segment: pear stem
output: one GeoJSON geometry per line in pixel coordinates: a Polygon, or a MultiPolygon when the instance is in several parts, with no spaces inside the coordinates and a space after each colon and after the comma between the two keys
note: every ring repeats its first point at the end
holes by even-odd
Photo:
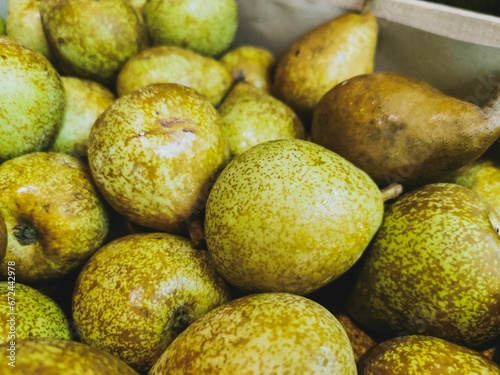
{"type": "Polygon", "coordinates": [[[374,0],[364,0],[361,10],[360,14],[363,15],[370,13],[372,11],[374,3],[374,0]]]}
{"type": "Polygon", "coordinates": [[[490,119],[492,116],[496,116],[500,118],[500,85],[497,85],[493,90],[489,97],[487,99],[482,108],[490,119]]]}
{"type": "Polygon", "coordinates": [[[190,237],[193,248],[198,249],[206,249],[206,245],[204,228],[204,224],[200,218],[195,218],[188,221],[187,225],[189,233],[189,237],[190,237]]]}
{"type": "Polygon", "coordinates": [[[401,184],[397,183],[393,183],[389,185],[380,190],[382,197],[383,201],[386,202],[389,200],[395,199],[399,197],[403,192],[403,187],[401,184]]]}

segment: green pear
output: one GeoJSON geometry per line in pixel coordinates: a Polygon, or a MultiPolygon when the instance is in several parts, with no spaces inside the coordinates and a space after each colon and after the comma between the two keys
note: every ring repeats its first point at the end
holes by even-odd
{"type": "Polygon", "coordinates": [[[6,374],[27,375],[41,374],[64,375],[73,375],[77,374],[94,375],[138,375],[138,373],[117,358],[106,352],[79,342],[67,340],[44,338],[31,338],[12,343],[7,343],[0,345],[0,349],[5,355],[3,359],[5,368],[12,367],[12,372],[1,372],[6,374]]]}
{"type": "Polygon", "coordinates": [[[230,72],[234,80],[247,82],[262,90],[269,92],[271,91],[271,77],[276,63],[276,59],[271,51],[263,48],[253,46],[245,45],[230,50],[220,58],[220,62],[223,63],[230,72]]]}
{"type": "MultiPolygon", "coordinates": [[[[71,339],[72,335],[68,321],[64,313],[59,305],[55,301],[44,294],[33,288],[18,282],[0,281],[0,296],[2,299],[0,306],[0,316],[3,322],[8,323],[0,325],[0,343],[15,341],[27,338],[36,337],[63,339],[71,339]]],[[[14,276],[16,267],[12,265],[11,269],[14,276]]]]}
{"type": "Polygon", "coordinates": [[[311,140],[341,155],[366,172],[381,186],[394,182],[402,183],[407,189],[429,183],[440,181],[444,176],[481,156],[495,141],[500,135],[499,105],[500,89],[493,93],[483,108],[467,102],[445,95],[425,82],[401,74],[380,72],[353,77],[334,87],[325,95],[314,109],[311,130],[311,140]]]}
{"type": "Polygon", "coordinates": [[[416,335],[410,335],[390,339],[379,344],[367,353],[358,363],[358,375],[391,375],[395,374],[418,375],[453,374],[471,374],[494,375],[500,374],[500,367],[477,352],[472,350],[432,336],[416,335]]]}
{"type": "Polygon", "coordinates": [[[5,35],[6,33],[6,25],[4,20],[1,16],[0,19],[0,35],[5,35]]]}
{"type": "Polygon", "coordinates": [[[111,353],[142,373],[149,369],[178,334],[190,324],[217,306],[228,301],[229,297],[228,287],[212,267],[207,251],[193,249],[188,239],[165,233],[149,233],[125,236],[109,243],[100,249],[89,261],[81,271],[74,290],[73,305],[73,316],[78,333],[83,342],[111,353]]]}
{"type": "Polygon", "coordinates": [[[75,76],[92,80],[101,83],[109,84],[114,81],[118,72],[126,61],[141,50],[146,44],[147,40],[146,29],[141,19],[130,4],[122,0],[45,0],[40,2],[39,7],[43,27],[56,64],[59,70],[66,75],[75,76]]]}
{"type": "Polygon", "coordinates": [[[173,45],[193,50],[201,54],[214,57],[226,50],[233,41],[238,25],[238,13],[237,2],[233,0],[148,0],[145,5],[143,11],[147,29],[154,45],[173,45]]]}
{"type": "Polygon", "coordinates": [[[387,209],[380,229],[367,252],[354,287],[347,299],[346,308],[349,316],[361,326],[389,337],[404,333],[436,336],[469,347],[479,347],[500,335],[500,275],[497,268],[500,263],[500,220],[494,211],[471,189],[451,183],[437,183],[423,186],[401,196],[387,209]]]}
{"type": "Polygon", "coordinates": [[[64,86],[66,98],[66,105],[63,120],[60,128],[49,148],[49,150],[68,154],[83,160],[87,158],[87,146],[89,133],[92,126],[98,117],[114,102],[115,98],[114,94],[107,88],[96,82],[75,77],[68,77],[61,77],[64,86]]]}
{"type": "Polygon", "coordinates": [[[224,130],[228,140],[231,153],[235,157],[252,147],[260,143],[271,140],[305,138],[305,131],[302,122],[293,110],[285,104],[264,91],[248,83],[239,82],[230,92],[218,108],[224,126],[224,130]]]}
{"type": "Polygon", "coordinates": [[[376,17],[369,13],[363,14],[354,14],[348,13],[327,22],[310,31],[294,41],[278,62],[274,78],[273,89],[274,94],[301,114],[309,114],[325,93],[340,82],[357,75],[369,73],[373,71],[378,29],[376,17]]]}
{"type": "Polygon", "coordinates": [[[65,105],[65,97],[63,85],[60,76],[51,64],[42,54],[31,49],[6,36],[0,36],[0,108],[0,162],[7,160],[26,153],[42,150],[47,147],[59,128],[63,117],[65,105]]]}
{"type": "Polygon", "coordinates": [[[49,152],[35,152],[8,160],[0,165],[0,214],[5,221],[8,236],[6,256],[0,265],[0,278],[6,281],[9,262],[16,262],[16,281],[31,285],[64,277],[82,266],[101,245],[107,233],[108,224],[107,213],[86,165],[77,159],[65,154],[49,152]]]}
{"type": "Polygon", "coordinates": [[[474,161],[459,169],[447,177],[446,181],[452,182],[469,188],[476,192],[479,196],[489,203],[496,213],[500,216],[500,197],[498,193],[500,190],[500,162],[485,156],[474,161]]]}
{"type": "Polygon", "coordinates": [[[130,58],[121,70],[117,78],[117,94],[121,96],[148,85],[158,83],[176,83],[190,87],[206,97],[214,106],[218,104],[229,89],[233,81],[230,73],[219,61],[199,54],[190,50],[173,46],[157,46],[145,50],[130,58]]]}
{"type": "Polygon", "coordinates": [[[204,96],[185,86],[172,83],[150,85],[132,92],[119,98],[97,119],[90,132],[88,147],[89,164],[96,184],[112,207],[129,220],[141,225],[172,233],[186,233],[186,226],[191,217],[202,213],[207,189],[215,175],[227,162],[229,155],[228,143],[223,132],[221,119],[216,110],[204,96]]]}
{"type": "Polygon", "coordinates": [[[348,338],[342,326],[330,312],[319,304],[307,298],[287,293],[260,293],[233,300],[211,311],[188,327],[166,350],[147,375],[183,374],[296,374],[356,374],[356,368],[353,352],[348,338]]]}
{"type": "Polygon", "coordinates": [[[253,147],[231,161],[218,177],[209,195],[206,206],[205,229],[207,247],[220,274],[232,284],[245,291],[278,291],[306,294],[318,289],[346,272],[361,255],[380,225],[384,210],[382,194],[368,175],[338,155],[320,146],[304,140],[290,139],[264,142],[253,147]],[[315,223],[312,231],[310,223],[315,223]]]}
{"type": "Polygon", "coordinates": [[[52,60],[52,55],[42,26],[39,5],[40,0],[9,0],[8,5],[8,11],[6,21],[6,34],[15,39],[24,45],[33,49],[43,54],[48,60],[52,60]]]}

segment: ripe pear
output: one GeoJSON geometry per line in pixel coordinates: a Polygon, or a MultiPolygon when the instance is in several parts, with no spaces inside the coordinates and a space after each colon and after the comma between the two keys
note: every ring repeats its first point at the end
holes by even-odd
{"type": "Polygon", "coordinates": [[[211,311],[188,327],[166,350],[147,375],[184,374],[302,374],[356,374],[354,355],[347,336],[340,323],[329,311],[319,304],[307,298],[287,293],[260,293],[233,300],[211,311]]]}
{"type": "Polygon", "coordinates": [[[500,367],[490,360],[475,351],[432,336],[416,335],[410,335],[390,339],[379,344],[367,353],[358,363],[358,375],[391,375],[395,374],[418,375],[453,374],[471,374],[494,375],[500,374],[500,367]]]}
{"type": "Polygon", "coordinates": [[[500,274],[497,269],[500,263],[500,219],[487,203],[469,188],[449,183],[437,183],[423,186],[401,196],[387,209],[380,229],[367,252],[354,287],[347,299],[346,310],[350,317],[360,325],[388,337],[404,333],[436,336],[469,347],[479,347],[500,335],[500,274]]]}
{"type": "Polygon", "coordinates": [[[5,367],[10,366],[15,369],[11,374],[22,375],[44,374],[63,375],[73,375],[77,374],[94,375],[138,375],[138,373],[117,358],[106,352],[79,342],[68,340],[41,338],[32,338],[18,341],[14,345],[7,343],[0,345],[0,350],[7,355],[2,359],[6,362],[5,367]]]}
{"type": "Polygon", "coordinates": [[[50,152],[34,152],[7,161],[0,165],[0,214],[5,221],[8,238],[6,255],[0,266],[0,276],[2,280],[7,280],[8,262],[16,262],[16,281],[31,285],[64,277],[82,266],[101,245],[106,236],[108,225],[107,213],[86,165],[77,159],[65,154],[50,152]]]}
{"type": "Polygon", "coordinates": [[[73,295],[73,316],[77,330],[83,342],[111,353],[142,373],[149,369],[178,334],[190,324],[214,308],[229,301],[229,290],[225,283],[215,271],[206,251],[193,249],[188,239],[165,233],[149,233],[125,236],[109,243],[100,249],[83,268],[78,278],[73,295]]]}
{"type": "Polygon", "coordinates": [[[479,157],[493,144],[500,134],[500,118],[498,114],[498,93],[493,94],[483,108],[467,102],[445,95],[426,83],[408,76],[395,73],[372,73],[351,78],[334,87],[325,95],[314,109],[311,131],[312,141],[338,153],[366,172],[381,186],[394,182],[402,183],[407,189],[441,180],[446,175],[479,157]]]}
{"type": "Polygon", "coordinates": [[[56,70],[42,54],[29,48],[6,36],[0,36],[0,134],[0,162],[7,160],[26,153],[42,150],[47,147],[59,128],[63,117],[65,105],[65,97],[63,85],[60,77],[56,70]]]}
{"type": "Polygon", "coordinates": [[[89,79],[102,83],[109,84],[114,81],[118,72],[126,61],[141,50],[147,44],[147,36],[145,27],[142,20],[129,3],[122,0],[44,0],[39,3],[42,24],[57,67],[62,72],[66,75],[89,79]]]}
{"type": "Polygon", "coordinates": [[[232,284],[245,291],[278,291],[306,294],[318,289],[341,275],[351,267],[361,255],[380,225],[384,209],[381,193],[373,181],[362,171],[336,154],[320,146],[304,140],[290,139],[264,142],[253,147],[231,161],[218,177],[209,195],[206,206],[205,229],[207,247],[220,274],[232,284]],[[312,231],[310,223],[315,223],[312,231]]]}
{"type": "Polygon", "coordinates": [[[221,57],[220,61],[231,73],[234,80],[247,82],[258,88],[267,92],[271,92],[271,77],[275,68],[276,60],[272,52],[266,49],[254,46],[244,45],[230,50],[221,57]]]}
{"type": "Polygon", "coordinates": [[[491,206],[500,217],[500,196],[498,193],[500,190],[500,164],[498,161],[483,155],[483,157],[479,158],[454,172],[446,178],[446,181],[452,182],[469,188],[473,190],[491,206]]]}
{"type": "Polygon", "coordinates": [[[175,83],[152,84],[117,99],[96,121],[89,136],[88,151],[89,164],[97,186],[114,209],[131,221],[141,225],[172,233],[185,233],[187,220],[202,212],[207,193],[207,189],[215,175],[226,164],[229,157],[229,149],[222,127],[221,119],[216,110],[205,97],[190,88],[175,83]]]}
{"type": "Polygon", "coordinates": [[[292,44],[278,62],[274,78],[273,89],[274,94],[301,114],[309,114],[324,94],[337,84],[347,79],[357,75],[373,72],[378,29],[376,17],[369,13],[363,14],[352,14],[348,13],[323,24],[303,35],[292,44]]]}
{"type": "Polygon", "coordinates": [[[66,99],[66,105],[63,120],[60,128],[49,148],[49,150],[68,154],[86,161],[88,137],[92,126],[98,117],[112,104],[115,99],[114,94],[108,89],[99,83],[74,77],[61,76],[64,87],[66,99]]]}
{"type": "Polygon", "coordinates": [[[121,70],[117,78],[117,94],[121,96],[148,85],[158,83],[177,83],[191,88],[203,95],[216,107],[230,87],[233,80],[229,71],[217,60],[203,56],[190,50],[173,46],[157,46],[146,49],[130,58],[121,70]]]}
{"type": "Polygon", "coordinates": [[[24,45],[33,49],[41,53],[50,61],[52,60],[52,55],[42,26],[39,5],[40,0],[9,0],[8,5],[8,11],[6,21],[6,34],[15,39],[24,45]]]}
{"type": "Polygon", "coordinates": [[[292,109],[266,92],[248,83],[239,82],[230,92],[218,108],[224,126],[224,130],[229,142],[230,151],[233,156],[238,156],[248,149],[262,142],[278,139],[301,139],[305,137],[304,127],[300,119],[292,109]]]}
{"type": "MultiPolygon", "coordinates": [[[[44,294],[33,288],[18,282],[14,282],[0,281],[0,295],[3,303],[0,304],[0,316],[4,324],[0,325],[0,344],[32,337],[40,337],[62,339],[71,339],[72,335],[68,321],[60,306],[52,299],[44,294]]],[[[15,274],[15,266],[11,268],[15,274]]]]}
{"type": "Polygon", "coordinates": [[[233,0],[148,0],[143,8],[145,23],[153,45],[172,45],[190,49],[204,55],[215,57],[227,49],[233,41],[238,25],[238,13],[237,2],[233,0]]]}

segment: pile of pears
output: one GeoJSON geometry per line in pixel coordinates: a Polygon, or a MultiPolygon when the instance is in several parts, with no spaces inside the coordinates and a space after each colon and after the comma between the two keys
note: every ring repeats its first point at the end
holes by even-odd
{"type": "Polygon", "coordinates": [[[0,347],[4,353],[0,367],[21,374],[209,374],[500,374],[500,362],[496,350],[500,343],[500,88],[495,88],[481,106],[451,97],[413,76],[375,70],[379,21],[368,10],[340,15],[298,37],[281,57],[258,45],[237,45],[238,3],[234,0],[9,0],[7,17],[0,24],[0,317],[11,324],[0,328],[0,347]]]}

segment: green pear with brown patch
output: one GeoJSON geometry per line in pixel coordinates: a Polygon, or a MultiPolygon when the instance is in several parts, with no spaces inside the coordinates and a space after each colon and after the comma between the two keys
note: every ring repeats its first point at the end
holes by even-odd
{"type": "Polygon", "coordinates": [[[500,219],[487,203],[469,188],[449,183],[438,183],[423,186],[401,196],[387,209],[380,229],[366,253],[353,290],[347,298],[346,309],[350,317],[361,326],[388,337],[404,334],[419,334],[435,336],[469,347],[478,347],[500,336],[500,276],[498,269],[500,262],[500,219]]]}
{"type": "Polygon", "coordinates": [[[14,373],[20,375],[46,374],[69,375],[79,374],[94,375],[139,375],[132,368],[109,353],[76,341],[47,338],[31,338],[18,341],[14,345],[7,343],[0,345],[0,350],[5,354],[3,367],[9,366],[15,369],[14,373]]]}
{"type": "Polygon", "coordinates": [[[420,335],[408,335],[387,340],[375,346],[362,357],[358,363],[358,375],[392,375],[396,373],[400,374],[413,375],[458,374],[471,374],[494,375],[500,374],[500,367],[476,351],[467,348],[436,337],[420,335]]]}
{"type": "Polygon", "coordinates": [[[318,289],[346,272],[360,257],[380,225],[384,210],[382,194],[373,181],[362,171],[336,154],[318,145],[304,140],[289,139],[269,141],[256,145],[231,161],[218,177],[209,195],[206,208],[205,225],[206,242],[215,266],[223,277],[238,288],[249,291],[278,291],[306,294],[318,289]],[[315,223],[313,231],[310,223],[315,223]]]}
{"type": "Polygon", "coordinates": [[[228,287],[216,272],[206,251],[193,249],[188,239],[164,233],[150,233],[129,235],[110,242],[98,251],[83,268],[78,278],[73,295],[73,316],[77,330],[83,342],[111,353],[143,374],[150,368],[176,336],[190,324],[217,306],[228,301],[229,297],[228,287]]]}
{"type": "MultiPolygon", "coordinates": [[[[8,323],[0,325],[0,344],[8,342],[34,337],[62,339],[71,339],[72,335],[68,320],[61,308],[55,301],[44,294],[33,288],[17,282],[0,281],[0,296],[3,302],[0,306],[0,316],[3,322],[8,323]]],[[[9,268],[15,276],[16,266],[14,265],[9,268]]]]}
{"type": "Polygon", "coordinates": [[[300,119],[292,109],[266,92],[246,82],[238,82],[218,108],[224,127],[224,131],[228,139],[230,150],[233,157],[238,156],[250,148],[262,142],[279,139],[303,139],[305,135],[304,127],[300,119]]]}
{"type": "Polygon", "coordinates": [[[148,85],[158,83],[177,83],[191,88],[203,95],[216,107],[230,88],[233,80],[230,73],[223,64],[212,58],[201,55],[193,51],[183,48],[172,46],[156,46],[144,50],[129,59],[120,72],[117,79],[117,94],[121,96],[148,85]]]}
{"type": "Polygon", "coordinates": [[[233,300],[211,311],[188,327],[165,351],[147,375],[183,374],[260,374],[327,374],[352,375],[356,374],[354,355],[348,338],[342,326],[330,312],[318,303],[304,297],[286,293],[260,293],[233,300]]]}

